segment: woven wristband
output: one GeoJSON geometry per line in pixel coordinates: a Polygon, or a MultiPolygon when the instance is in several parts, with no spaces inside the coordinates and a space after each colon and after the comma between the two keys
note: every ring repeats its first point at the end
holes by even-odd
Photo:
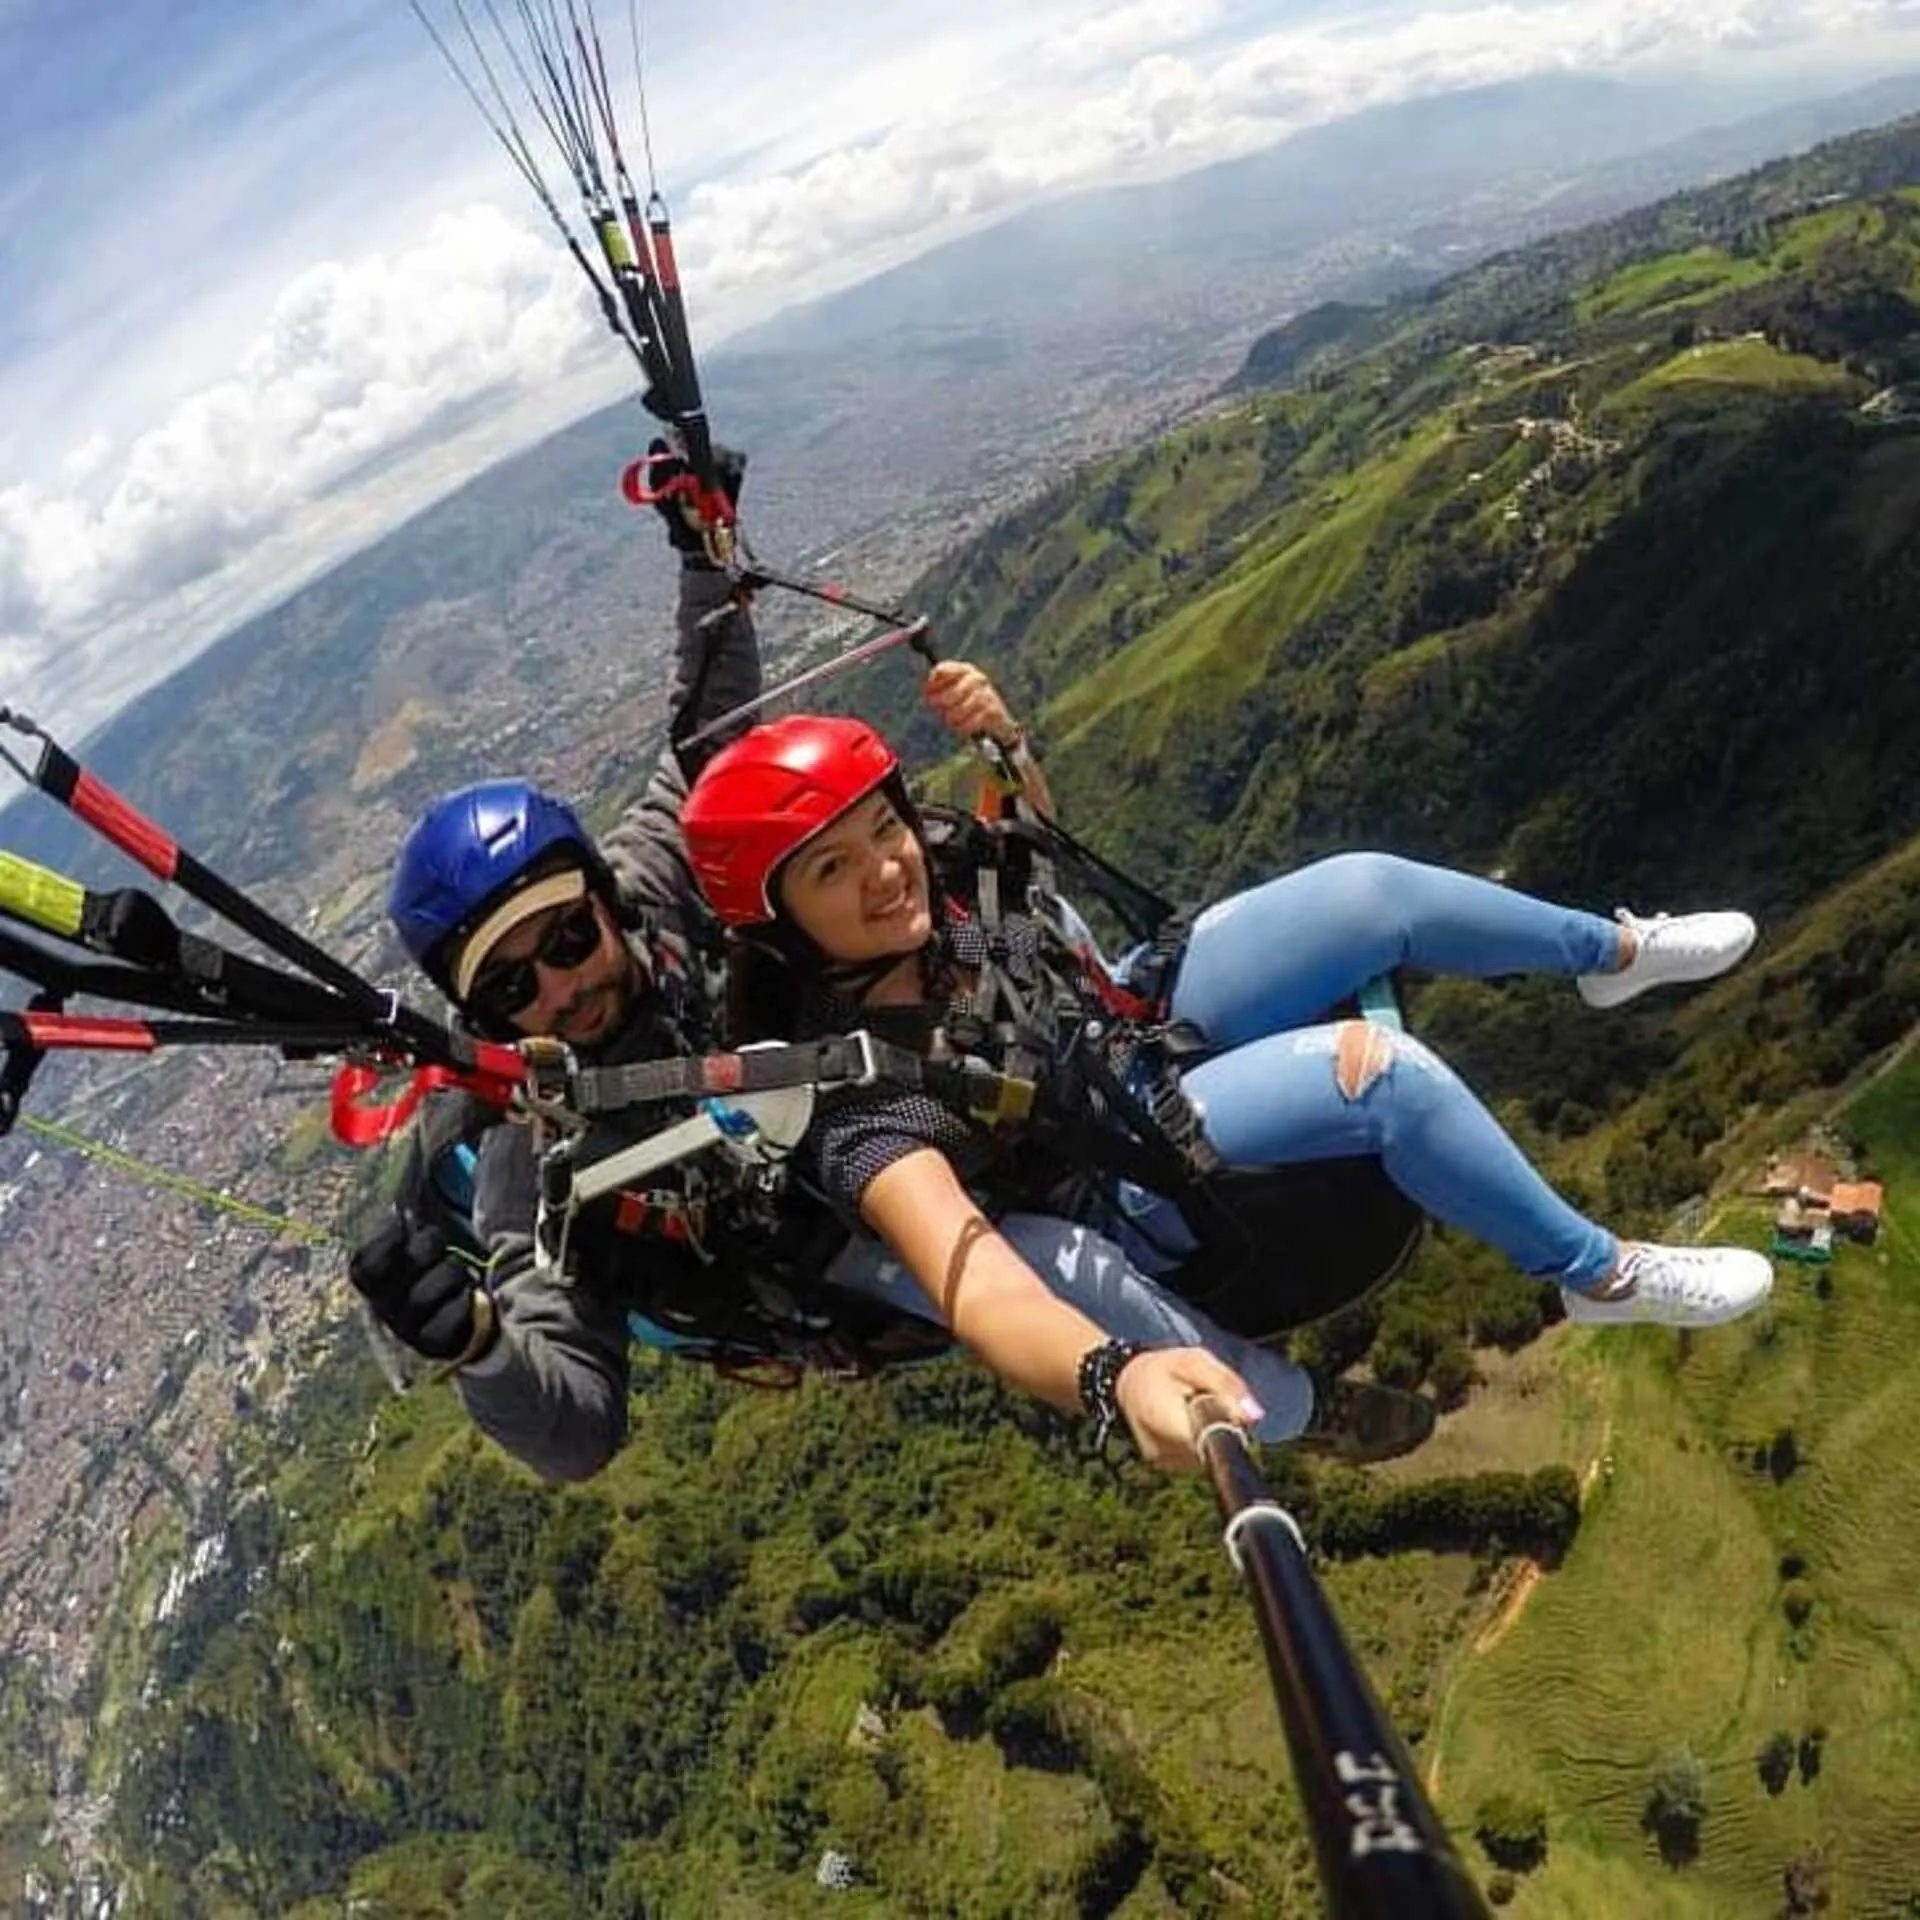
{"type": "Polygon", "coordinates": [[[1076,1378],[1077,1390],[1084,1414],[1095,1423],[1095,1447],[1103,1447],[1110,1433],[1124,1422],[1117,1400],[1118,1379],[1126,1366],[1146,1349],[1141,1343],[1111,1338],[1086,1351],[1079,1359],[1076,1378]]]}

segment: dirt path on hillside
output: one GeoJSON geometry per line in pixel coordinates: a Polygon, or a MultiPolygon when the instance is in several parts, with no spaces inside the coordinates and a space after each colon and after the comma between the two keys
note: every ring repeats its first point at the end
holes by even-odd
{"type": "MultiPolygon", "coordinates": [[[[1530,1557],[1508,1563],[1497,1580],[1492,1613],[1471,1642],[1471,1653],[1482,1656],[1492,1650],[1517,1622],[1539,1584],[1545,1569],[1530,1557]]],[[[1594,1452],[1579,1477],[1579,1496],[1583,1509],[1603,1475],[1611,1479],[1613,1419],[1607,1416],[1594,1452]]],[[[1441,1773],[1441,1743],[1436,1741],[1426,1780],[1428,1795],[1438,1798],[1441,1773]]],[[[1444,1716],[1444,1698],[1440,1710],[1444,1716]]]]}
{"type": "MultiPolygon", "coordinates": [[[[1476,1655],[1484,1655],[1494,1647],[1519,1617],[1542,1577],[1543,1568],[1531,1559],[1522,1559],[1505,1567],[1500,1577],[1502,1586],[1493,1615],[1476,1634],[1470,1650],[1476,1655]]],[[[1441,1755],[1442,1741],[1436,1739],[1426,1775],[1426,1788],[1430,1797],[1437,1800],[1440,1795],[1442,1766],[1441,1755]]]]}
{"type": "MultiPolygon", "coordinates": [[[[1517,1621],[1545,1571],[1533,1559],[1523,1559],[1514,1564],[1493,1615],[1474,1638],[1473,1652],[1483,1655],[1499,1642],[1517,1621]]],[[[1580,1476],[1580,1500],[1584,1506],[1601,1474],[1611,1463],[1612,1422],[1610,1417],[1604,1425],[1597,1449],[1580,1476]]]]}
{"type": "Polygon", "coordinates": [[[1494,1616],[1480,1631],[1473,1644],[1475,1654],[1485,1654],[1508,1632],[1523,1610],[1542,1575],[1542,1567],[1532,1559],[1524,1559],[1516,1564],[1511,1583],[1494,1616]]]}
{"type": "Polygon", "coordinates": [[[1583,1509],[1596,1482],[1604,1470],[1611,1476],[1612,1461],[1611,1442],[1613,1422],[1610,1415],[1604,1422],[1599,1444],[1594,1455],[1583,1472],[1580,1482],[1580,1499],[1583,1509]]]}

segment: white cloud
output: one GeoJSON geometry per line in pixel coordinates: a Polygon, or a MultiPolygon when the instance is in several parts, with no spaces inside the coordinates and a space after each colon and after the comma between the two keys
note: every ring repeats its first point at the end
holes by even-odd
{"type": "Polygon", "coordinates": [[[540,387],[561,374],[590,337],[591,324],[571,262],[557,248],[484,206],[436,220],[418,245],[403,252],[321,263],[300,274],[281,295],[264,332],[243,351],[230,378],[191,394],[110,463],[96,434],[68,457],[67,471],[77,490],[60,495],[24,483],[0,491],[0,608],[13,629],[34,628],[48,644],[206,575],[283,522],[298,506],[480,398],[540,387]]]}
{"type": "MultiPolygon", "coordinates": [[[[242,142],[213,146],[151,184],[144,196],[160,268],[100,298],[77,274],[101,249],[98,231],[67,230],[26,346],[0,374],[0,420],[29,476],[0,489],[0,697],[61,701],[63,722],[89,723],[248,612],[460,473],[446,436],[489,411],[556,425],[585,389],[564,383],[591,364],[600,388],[627,373],[552,236],[483,207],[426,222],[418,239],[380,244],[412,215],[404,194],[431,193],[441,98],[412,125],[399,97],[374,99],[360,70],[332,103],[358,133],[349,190],[241,254],[221,224],[258,231],[265,187],[308,175],[303,158],[332,139],[328,102],[305,94],[283,114],[257,113],[257,169],[242,142]],[[285,280],[255,338],[237,332],[235,316],[275,271],[285,280]],[[288,274],[319,232],[333,257],[288,274]],[[198,286],[177,263],[205,262],[198,286]]],[[[1274,10],[1262,0],[1130,0],[1103,13],[1089,0],[866,0],[864,58],[833,71],[842,40],[821,24],[783,60],[784,9],[769,0],[754,71],[715,108],[713,66],[690,37],[663,51],[655,127],[690,128],[679,151],[714,155],[680,201],[678,242],[704,346],[733,326],[1039,198],[1251,151],[1309,125],[1418,95],[1552,71],[1595,71],[1894,44],[1920,54],[1920,0],[1369,0],[1274,10]]],[[[442,170],[467,189],[480,135],[442,170]]],[[[488,164],[502,202],[514,191],[497,153],[488,164]]]]}
{"type": "Polygon", "coordinates": [[[1222,12],[1217,0],[1134,0],[1074,24],[1048,37],[1041,51],[1051,64],[1071,72],[1094,70],[1191,40],[1215,24],[1222,12]]]}
{"type": "Polygon", "coordinates": [[[1200,51],[1178,51],[1220,17],[1213,0],[1140,0],[1109,15],[1083,19],[1047,37],[1031,71],[1012,63],[991,95],[971,88],[902,99],[899,120],[887,132],[761,176],[707,183],[691,199],[683,254],[711,296],[806,284],[815,273],[938,231],[942,222],[987,216],[1043,195],[1246,152],[1312,125],[1410,97],[1548,72],[1692,61],[1711,54],[1919,22],[1915,0],[1520,0],[1325,15],[1200,51]],[[1102,48],[1112,54],[1095,84],[1081,70],[1102,48]]]}

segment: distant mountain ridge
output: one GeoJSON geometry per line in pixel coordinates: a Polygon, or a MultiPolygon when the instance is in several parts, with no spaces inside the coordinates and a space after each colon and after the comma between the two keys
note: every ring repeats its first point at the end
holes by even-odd
{"type": "Polygon", "coordinates": [[[1749,167],[1834,135],[1920,109],[1920,72],[1837,95],[1724,120],[1720,96],[1563,75],[1465,89],[1372,109],[1302,132],[1270,148],[1157,183],[1089,192],[1029,210],[848,290],[778,316],[730,341],[723,355],[783,354],[1024,324],[1028,318],[1082,306],[1099,294],[1221,269],[1223,261],[1280,262],[1357,233],[1413,235],[1430,272],[1448,246],[1468,244],[1486,196],[1540,206],[1554,225],[1574,225],[1728,170],[1749,167]]]}

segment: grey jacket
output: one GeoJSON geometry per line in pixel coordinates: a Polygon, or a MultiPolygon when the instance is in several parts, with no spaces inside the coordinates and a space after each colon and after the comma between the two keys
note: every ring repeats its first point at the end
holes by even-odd
{"type": "MultiPolygon", "coordinates": [[[[616,1287],[579,1283],[576,1269],[557,1279],[535,1272],[532,1253],[537,1200],[535,1161],[526,1127],[502,1124],[484,1135],[476,1171],[474,1226],[490,1256],[489,1278],[500,1318],[500,1336],[486,1355],[456,1375],[457,1387],[476,1425],[549,1481],[584,1480],[605,1465],[626,1438],[629,1377],[627,1305],[616,1287]]],[[[659,1002],[650,995],[595,1058],[617,1060],[663,1056],[680,1044],[707,1045],[715,1018],[711,984],[697,958],[709,923],[686,859],[678,822],[687,780],[667,748],[645,790],[599,842],[638,930],[629,936],[651,969],[660,972],[662,946],[697,955],[679,982],[677,1032],[659,1019],[659,1002]]],[[[688,571],[682,576],[676,661],[669,713],[679,717],[692,701],[689,731],[758,694],[762,668],[751,616],[744,612],[718,622],[703,683],[697,670],[708,641],[698,622],[725,604],[728,589],[723,575],[688,571]]],[[[622,1248],[625,1261],[688,1257],[660,1242],[630,1241],[622,1248]]]]}

